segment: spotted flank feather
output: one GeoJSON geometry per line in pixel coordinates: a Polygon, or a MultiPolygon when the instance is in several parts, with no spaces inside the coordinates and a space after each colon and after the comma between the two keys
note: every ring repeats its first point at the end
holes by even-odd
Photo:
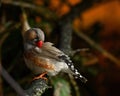
{"type": "Polygon", "coordinates": [[[73,64],[69,57],[66,55],[60,55],[62,56],[57,56],[62,60],[69,66],[70,70],[74,73],[74,76],[77,80],[77,78],[81,80],[82,82],[86,83],[87,81],[87,79],[80,74],[77,69],[75,69],[73,64]]]}

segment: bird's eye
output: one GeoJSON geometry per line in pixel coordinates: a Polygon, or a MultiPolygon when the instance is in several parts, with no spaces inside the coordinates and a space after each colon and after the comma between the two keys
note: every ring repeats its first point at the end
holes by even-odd
{"type": "Polygon", "coordinates": [[[35,42],[39,41],[39,37],[38,36],[34,39],[32,40],[35,42]]]}

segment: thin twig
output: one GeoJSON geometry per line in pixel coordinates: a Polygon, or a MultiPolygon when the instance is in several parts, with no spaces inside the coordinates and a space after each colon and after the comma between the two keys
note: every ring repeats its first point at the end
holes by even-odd
{"type": "Polygon", "coordinates": [[[91,39],[83,33],[77,30],[77,29],[73,29],[76,30],[74,32],[88,43],[93,47],[99,51],[105,56],[115,63],[116,65],[120,67],[120,61],[114,56],[108,52],[99,45],[96,43],[91,39]]]}
{"type": "Polygon", "coordinates": [[[54,19],[56,18],[56,15],[52,12],[43,6],[38,6],[34,4],[31,4],[27,2],[19,1],[7,0],[3,0],[2,3],[4,4],[8,4],[21,7],[24,8],[30,8],[28,9],[33,10],[37,12],[38,12],[46,18],[49,19],[51,18],[54,19]],[[54,14],[54,15],[53,16],[53,14],[54,14]]]}
{"type": "Polygon", "coordinates": [[[82,48],[84,49],[80,49],[72,50],[70,53],[71,56],[74,56],[76,53],[81,52],[89,51],[89,48],[82,48]]]}
{"type": "Polygon", "coordinates": [[[26,96],[24,95],[28,96],[27,95],[24,91],[14,79],[9,75],[5,69],[1,66],[1,68],[0,72],[3,77],[10,85],[18,94],[18,95],[22,96],[26,96]]]}
{"type": "MultiPolygon", "coordinates": [[[[15,83],[15,81],[8,73],[2,66],[1,63],[1,57],[2,59],[1,54],[1,45],[0,47],[0,75],[3,76],[4,79],[13,87],[20,96],[25,96],[25,92],[23,90],[17,83],[16,81],[15,83]]],[[[9,34],[10,32],[5,32],[6,30],[7,31],[7,27],[9,26],[5,26],[5,30],[2,30],[1,32],[2,36],[2,38],[0,40],[0,44],[2,45],[4,41],[9,34]],[[4,31],[4,32],[3,34],[3,31],[4,31]]],[[[13,28],[18,27],[18,24],[14,25],[14,26],[9,29],[11,30],[13,28]]],[[[9,24],[9,23],[8,22],[8,24],[9,24]]],[[[11,24],[11,23],[10,22],[10,24],[11,24]]]]}
{"type": "Polygon", "coordinates": [[[1,74],[3,74],[1,72],[2,71],[1,58],[3,57],[1,56],[1,47],[2,47],[2,45],[7,36],[10,34],[8,32],[7,33],[4,32],[8,26],[9,27],[12,24],[9,22],[5,24],[5,26],[3,26],[3,30],[0,30],[0,35],[2,35],[1,39],[0,39],[0,44],[1,44],[1,46],[0,46],[0,96],[3,96],[3,94],[2,91],[4,91],[2,90],[2,78],[1,78],[1,74]],[[3,32],[4,32],[4,33],[3,32]]]}
{"type": "Polygon", "coordinates": [[[30,26],[27,19],[27,16],[24,10],[22,10],[21,18],[19,19],[21,19],[22,31],[21,32],[23,37],[25,33],[29,28],[30,30],[30,26]]]}

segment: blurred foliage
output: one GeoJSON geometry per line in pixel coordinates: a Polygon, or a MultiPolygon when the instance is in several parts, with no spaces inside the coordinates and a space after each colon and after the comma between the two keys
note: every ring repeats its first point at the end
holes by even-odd
{"type": "Polygon", "coordinates": [[[70,91],[70,84],[68,83],[69,82],[65,80],[65,79],[57,77],[53,78],[52,79],[52,83],[54,87],[55,92],[54,90],[54,96],[70,96],[71,92],[70,91]]]}
{"type": "MultiPolygon", "coordinates": [[[[72,14],[74,18],[72,18],[72,23],[73,29],[78,29],[79,31],[84,33],[91,38],[106,50],[115,56],[119,59],[120,57],[119,53],[120,51],[120,42],[119,44],[120,38],[120,0],[23,0],[2,0],[0,11],[0,45],[2,56],[2,64],[14,79],[24,88],[26,88],[27,84],[31,82],[33,75],[32,73],[26,66],[23,59],[23,48],[21,32],[22,30],[21,19],[21,15],[23,10],[25,11],[28,17],[29,24],[33,27],[38,27],[44,30],[46,36],[46,40],[54,43],[58,48],[59,44],[61,27],[59,25],[62,21],[65,17],[65,19],[72,14]]],[[[88,78],[88,82],[84,85],[78,80],[72,80],[76,82],[75,86],[70,79],[64,74],[60,77],[56,77],[50,80],[54,88],[45,92],[44,96],[52,96],[55,94],[59,94],[54,96],[73,96],[78,92],[82,96],[118,96],[120,95],[119,91],[120,87],[120,68],[110,60],[104,56],[99,52],[92,47],[86,42],[77,35],[78,34],[72,33],[72,42],[71,47],[74,49],[85,48],[89,48],[89,51],[85,52],[79,52],[71,57],[76,67],[81,73],[83,75],[88,78]],[[78,87],[75,89],[76,85],[78,87]]],[[[3,80],[2,84],[3,92],[5,96],[16,96],[15,91],[3,80]]],[[[1,79],[0,82],[1,85],[1,79]]]]}

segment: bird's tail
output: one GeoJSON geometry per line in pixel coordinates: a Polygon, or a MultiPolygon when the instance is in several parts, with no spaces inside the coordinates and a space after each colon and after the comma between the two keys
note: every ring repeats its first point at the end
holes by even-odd
{"type": "Polygon", "coordinates": [[[74,68],[74,65],[68,56],[64,54],[64,55],[59,56],[59,58],[65,62],[69,67],[71,71],[72,71],[75,78],[77,79],[78,78],[79,79],[84,83],[88,82],[87,81],[87,79],[79,73],[77,69],[74,68]]]}
{"type": "Polygon", "coordinates": [[[77,79],[79,79],[84,83],[86,83],[88,80],[83,76],[79,73],[77,74],[76,74],[73,76],[77,79]]]}

